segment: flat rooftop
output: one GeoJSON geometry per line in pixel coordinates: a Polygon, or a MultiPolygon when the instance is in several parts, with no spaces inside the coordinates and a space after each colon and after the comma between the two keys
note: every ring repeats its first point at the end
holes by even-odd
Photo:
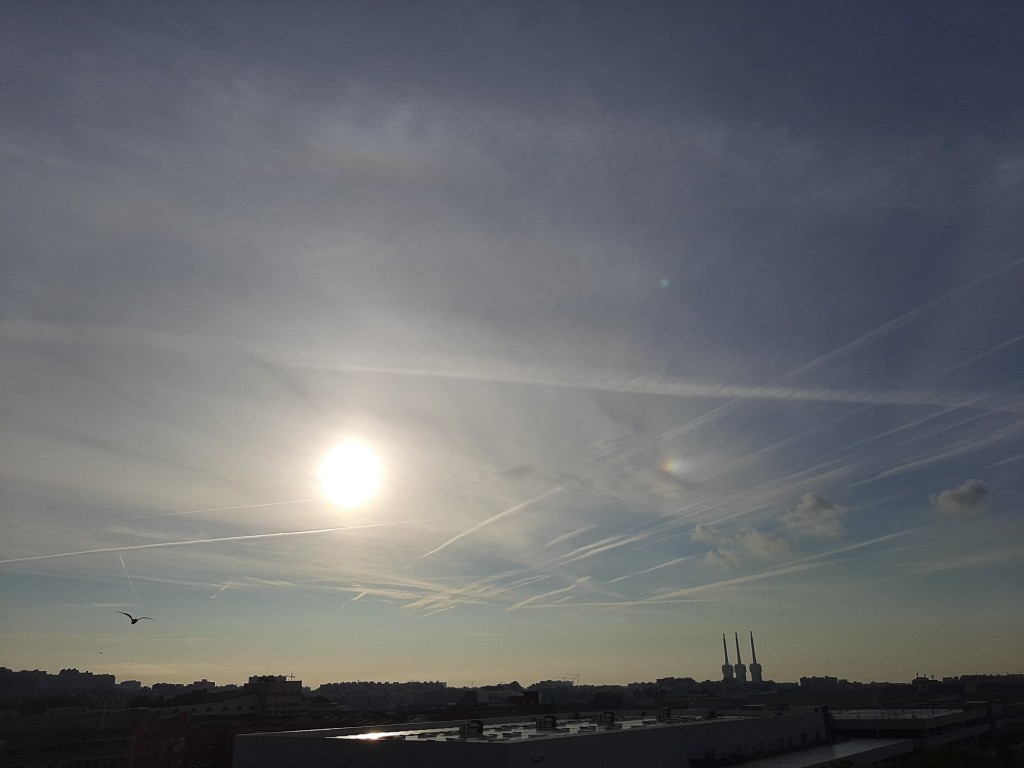
{"type": "Polygon", "coordinates": [[[742,768],[814,768],[831,765],[834,761],[847,760],[856,765],[867,765],[904,754],[913,753],[913,741],[908,739],[854,739],[750,761],[742,764],[742,768]]]}
{"type": "MultiPolygon", "coordinates": [[[[555,728],[539,728],[533,720],[493,723],[483,723],[482,732],[463,737],[459,725],[431,726],[427,724],[406,725],[381,728],[359,733],[326,736],[330,738],[346,740],[371,740],[432,741],[436,742],[463,741],[503,743],[577,736],[613,731],[675,727],[706,721],[694,716],[686,716],[660,720],[654,717],[622,717],[610,723],[599,722],[597,718],[587,717],[557,720],[555,728]]],[[[716,721],[745,719],[738,717],[718,717],[716,721]]]]}
{"type": "Polygon", "coordinates": [[[937,708],[917,709],[880,709],[863,709],[831,710],[831,714],[834,719],[848,719],[852,720],[861,719],[869,720],[874,719],[890,719],[894,720],[911,719],[926,719],[961,713],[962,709],[937,708]]]}

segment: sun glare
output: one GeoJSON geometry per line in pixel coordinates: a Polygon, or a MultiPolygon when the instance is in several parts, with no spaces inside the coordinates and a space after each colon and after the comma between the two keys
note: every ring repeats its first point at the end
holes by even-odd
{"type": "Polygon", "coordinates": [[[365,444],[355,441],[348,441],[332,449],[321,465],[318,474],[322,490],[326,498],[333,503],[346,508],[358,507],[370,500],[377,492],[381,477],[381,464],[376,454],[365,444]]]}

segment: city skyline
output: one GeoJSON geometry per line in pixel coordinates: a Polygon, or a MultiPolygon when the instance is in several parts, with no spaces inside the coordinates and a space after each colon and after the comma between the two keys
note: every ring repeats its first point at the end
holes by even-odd
{"type": "Polygon", "coordinates": [[[0,521],[0,627],[6,668],[81,668],[147,682],[245,677],[262,669],[307,680],[541,680],[576,675],[610,684],[675,676],[719,678],[722,633],[754,633],[765,680],[827,675],[862,681],[1020,671],[1024,583],[1024,256],[1024,100],[1019,92],[1024,9],[1016,3],[651,3],[448,3],[373,4],[13,3],[6,10],[0,143],[4,167],[0,285],[0,521]]]}
{"type": "Polygon", "coordinates": [[[740,684],[733,677],[715,679],[685,674],[654,679],[611,683],[599,680],[581,680],[578,674],[541,680],[516,680],[498,677],[491,680],[455,682],[427,679],[379,680],[358,678],[309,682],[292,675],[267,672],[253,673],[243,679],[228,681],[204,678],[187,681],[182,681],[118,679],[116,675],[75,668],[64,668],[58,671],[42,670],[16,670],[0,667],[5,672],[18,676],[42,674],[49,678],[41,690],[37,684],[26,698],[39,698],[46,695],[81,692],[103,693],[97,686],[105,677],[113,678],[113,686],[129,691],[146,688],[163,697],[201,689],[218,693],[231,692],[262,679],[299,682],[306,688],[316,691],[326,686],[383,686],[393,688],[405,686],[444,686],[455,690],[470,689],[506,689],[517,686],[525,690],[537,688],[550,689],[554,683],[581,689],[624,688],[631,686],[652,686],[659,682],[671,684],[684,681],[705,689],[709,686],[722,695],[792,692],[794,686],[808,686],[814,691],[829,683],[843,687],[859,687],[912,685],[925,680],[932,684],[966,683],[970,681],[995,683],[1021,681],[1024,673],[966,673],[938,678],[933,675],[919,674],[912,680],[849,680],[831,675],[806,675],[794,680],[750,680],[740,684]],[[68,681],[64,688],[59,684],[62,679],[68,681]],[[98,678],[90,685],[91,678],[98,678]]]}

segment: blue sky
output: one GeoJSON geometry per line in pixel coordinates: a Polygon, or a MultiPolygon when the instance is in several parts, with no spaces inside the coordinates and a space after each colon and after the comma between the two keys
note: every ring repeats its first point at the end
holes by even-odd
{"type": "Polygon", "coordinates": [[[442,679],[457,684],[579,676],[586,683],[720,675],[720,633],[754,630],[766,678],[829,674],[861,680],[1020,670],[1024,582],[1024,218],[1023,8],[1013,3],[356,3],[96,3],[8,3],[0,122],[3,168],[1,284],[0,607],[5,667],[109,671],[122,679],[237,682],[255,673],[294,674],[310,684],[349,679],[442,679]],[[381,460],[381,487],[368,503],[349,509],[325,501],[317,470],[330,448],[349,439],[368,445],[381,460]],[[131,627],[118,610],[157,618],[131,627]]]}

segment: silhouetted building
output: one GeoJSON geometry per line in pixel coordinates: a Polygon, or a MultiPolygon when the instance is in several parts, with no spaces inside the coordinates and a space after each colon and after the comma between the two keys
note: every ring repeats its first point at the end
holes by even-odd
{"type": "Polygon", "coordinates": [[[837,737],[860,738],[865,736],[877,738],[899,738],[911,740],[915,748],[922,749],[967,741],[993,732],[996,728],[997,709],[987,702],[975,702],[962,709],[871,709],[837,710],[832,713],[832,726],[837,737]]]}
{"type": "Polygon", "coordinates": [[[146,710],[126,710],[112,712],[92,711],[69,714],[49,714],[25,716],[0,721],[0,739],[3,743],[0,766],[101,766],[133,768],[185,768],[189,730],[189,716],[162,717],[159,712],[146,710]]]}
{"type": "Polygon", "coordinates": [[[728,684],[732,682],[734,678],[734,670],[729,661],[726,637],[725,633],[723,633],[722,637],[724,657],[725,661],[722,667],[723,681],[728,684]]]}
{"type": "Polygon", "coordinates": [[[744,685],[747,681],[747,667],[742,663],[740,649],[740,645],[738,639],[738,633],[734,633],[736,649],[737,662],[734,666],[735,677],[737,682],[744,685]]]}
{"type": "Polygon", "coordinates": [[[257,697],[257,714],[262,717],[267,716],[292,716],[300,714],[306,710],[302,694],[302,685],[300,680],[290,680],[283,676],[268,676],[251,676],[244,688],[247,692],[254,692],[257,697]]]}
{"type": "Polygon", "coordinates": [[[839,690],[849,683],[847,680],[840,680],[835,677],[825,676],[819,677],[815,675],[810,677],[800,677],[799,682],[801,689],[813,691],[830,691],[839,690]]]}
{"type": "Polygon", "coordinates": [[[752,631],[750,631],[750,641],[752,658],[752,662],[750,665],[750,672],[751,682],[756,683],[762,683],[762,666],[757,661],[756,653],[752,631]]]}

